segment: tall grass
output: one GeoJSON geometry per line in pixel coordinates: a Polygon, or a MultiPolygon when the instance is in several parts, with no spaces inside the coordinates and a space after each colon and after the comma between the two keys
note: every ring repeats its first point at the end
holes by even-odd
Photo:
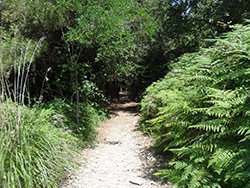
{"type": "Polygon", "coordinates": [[[74,166],[73,157],[76,153],[76,147],[77,139],[71,135],[54,126],[50,118],[54,112],[50,109],[40,109],[33,107],[25,107],[26,98],[29,100],[28,85],[28,77],[32,62],[41,44],[42,40],[36,43],[35,48],[32,47],[32,41],[28,41],[25,45],[20,45],[20,41],[15,40],[7,45],[8,41],[1,36],[0,55],[0,187],[7,188],[15,188],[58,187],[58,183],[65,171],[71,170],[74,166]],[[14,78],[13,83],[9,83],[6,67],[7,61],[14,72],[14,78]],[[7,50],[11,53],[6,53],[7,50]]]}
{"type": "Polygon", "coordinates": [[[72,160],[76,147],[76,139],[67,133],[62,132],[60,129],[54,127],[48,120],[53,112],[52,110],[41,110],[34,108],[30,108],[23,106],[18,106],[17,104],[10,102],[0,103],[0,182],[0,187],[12,188],[17,187],[23,188],[38,187],[57,187],[60,179],[64,171],[72,169],[73,165],[72,160]]]}
{"type": "Polygon", "coordinates": [[[1,34],[0,39],[0,73],[1,93],[1,97],[2,101],[11,97],[15,103],[16,102],[22,105],[29,100],[29,92],[28,87],[30,70],[34,59],[41,49],[44,38],[41,38],[39,41],[29,40],[22,37],[17,34],[13,37],[0,29],[1,34]],[[11,79],[9,78],[11,74],[11,79]]]}

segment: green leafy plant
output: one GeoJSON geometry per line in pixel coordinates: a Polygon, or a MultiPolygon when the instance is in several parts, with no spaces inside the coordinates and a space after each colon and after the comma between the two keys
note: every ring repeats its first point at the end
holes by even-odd
{"type": "Polygon", "coordinates": [[[35,56],[40,50],[42,39],[37,42],[26,39],[18,34],[12,36],[6,32],[2,32],[0,38],[1,45],[0,46],[0,187],[20,188],[39,187],[58,187],[59,183],[64,176],[66,172],[72,170],[76,164],[74,160],[77,154],[77,147],[78,139],[70,134],[55,126],[52,121],[53,109],[42,109],[35,107],[28,107],[24,105],[29,103],[30,99],[28,86],[29,80],[29,75],[35,56]]]}
{"type": "Polygon", "coordinates": [[[51,109],[55,110],[53,112],[54,125],[61,128],[67,132],[70,132],[84,141],[85,141],[85,144],[91,144],[94,140],[96,131],[96,127],[98,123],[105,119],[106,115],[106,114],[103,109],[99,108],[97,104],[88,102],[82,103],[80,103],[79,108],[79,113],[80,111],[79,118],[79,122],[77,122],[75,114],[76,110],[76,105],[67,101],[60,99],[55,99],[49,103],[44,105],[45,108],[51,109]]]}
{"type": "Polygon", "coordinates": [[[148,43],[154,40],[154,35],[157,29],[157,22],[152,15],[152,7],[145,2],[144,6],[138,2],[129,0],[124,1],[120,0],[96,1],[90,0],[80,8],[77,8],[79,16],[76,27],[71,27],[66,35],[68,42],[79,42],[85,46],[95,48],[97,51],[95,59],[95,62],[100,62],[101,68],[102,69],[101,76],[105,79],[113,81],[125,79],[133,74],[133,72],[139,67],[138,63],[146,52],[148,48],[148,43]]]}
{"type": "Polygon", "coordinates": [[[144,118],[144,129],[152,133],[157,139],[157,144],[163,151],[172,156],[167,168],[158,172],[157,175],[170,179],[177,187],[248,187],[250,180],[250,152],[249,147],[250,119],[249,115],[250,111],[250,100],[249,96],[250,88],[250,26],[236,26],[234,32],[229,33],[222,38],[217,40],[216,44],[209,48],[203,49],[199,52],[185,55],[172,67],[172,71],[161,80],[151,85],[146,92],[142,104],[142,114],[144,118]]]}
{"type": "Polygon", "coordinates": [[[27,188],[32,187],[57,187],[65,171],[72,170],[74,166],[73,157],[76,153],[76,147],[77,139],[65,132],[57,128],[49,121],[53,113],[52,109],[43,110],[21,106],[19,106],[11,102],[5,102],[0,104],[0,182],[0,186],[13,188],[16,187],[23,187],[27,188]]]}

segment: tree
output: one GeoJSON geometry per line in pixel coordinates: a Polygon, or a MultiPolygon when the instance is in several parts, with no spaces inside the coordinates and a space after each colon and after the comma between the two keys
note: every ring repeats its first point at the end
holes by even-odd
{"type": "Polygon", "coordinates": [[[78,18],[76,27],[71,29],[67,34],[68,40],[72,42],[75,41],[82,43],[82,44],[96,49],[97,51],[94,64],[98,72],[96,72],[97,78],[100,82],[111,81],[123,81],[130,77],[130,78],[135,76],[136,69],[139,67],[138,63],[147,51],[149,42],[153,40],[153,36],[156,30],[157,24],[150,12],[152,8],[145,3],[143,5],[133,0],[121,1],[110,0],[108,1],[88,1],[88,2],[83,9],[82,15],[78,18]]]}

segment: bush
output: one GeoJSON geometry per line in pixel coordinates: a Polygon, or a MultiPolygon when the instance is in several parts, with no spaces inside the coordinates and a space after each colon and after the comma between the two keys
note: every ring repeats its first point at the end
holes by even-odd
{"type": "Polygon", "coordinates": [[[76,105],[68,101],[64,100],[58,98],[45,105],[47,107],[45,108],[53,109],[54,111],[53,117],[55,121],[55,126],[62,128],[66,131],[73,133],[76,137],[80,138],[85,141],[85,144],[91,144],[93,141],[95,137],[96,130],[96,126],[100,121],[104,120],[106,115],[105,113],[97,104],[88,102],[82,103],[79,104],[79,121],[77,124],[76,113],[76,105]]]}
{"type": "Polygon", "coordinates": [[[177,63],[173,65],[172,70],[165,78],[151,85],[146,91],[142,104],[142,114],[144,118],[144,129],[151,132],[157,139],[158,146],[167,154],[171,154],[171,160],[168,164],[167,168],[160,171],[156,174],[170,180],[178,187],[246,187],[250,186],[250,151],[249,147],[250,143],[250,70],[250,26],[237,26],[235,31],[227,34],[224,38],[218,39],[214,46],[206,49],[202,49],[200,52],[184,55],[177,63]]]}
{"type": "Polygon", "coordinates": [[[74,166],[73,155],[76,154],[76,145],[77,139],[72,136],[53,126],[49,121],[53,112],[51,109],[43,110],[18,106],[9,101],[5,103],[0,103],[0,187],[6,187],[10,188],[19,187],[19,188],[42,187],[46,188],[51,187],[58,187],[58,183],[65,171],[71,170],[74,166]]]}

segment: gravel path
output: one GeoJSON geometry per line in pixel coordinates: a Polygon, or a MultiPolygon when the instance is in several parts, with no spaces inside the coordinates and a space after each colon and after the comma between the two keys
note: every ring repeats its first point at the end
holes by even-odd
{"type": "Polygon", "coordinates": [[[152,145],[152,141],[138,130],[138,122],[140,118],[136,112],[133,112],[133,108],[136,108],[137,103],[126,103],[116,107],[112,112],[111,118],[98,128],[99,133],[96,147],[84,150],[83,154],[86,159],[82,164],[78,171],[67,180],[61,188],[141,188],[153,188],[170,187],[170,185],[163,185],[158,181],[154,180],[151,175],[154,170],[155,162],[156,160],[150,150],[152,145]]]}

